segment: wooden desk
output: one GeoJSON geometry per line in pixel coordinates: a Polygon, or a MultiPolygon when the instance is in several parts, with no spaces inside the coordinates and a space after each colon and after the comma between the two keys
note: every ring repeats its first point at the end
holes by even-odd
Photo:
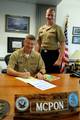
{"type": "MultiPolygon", "coordinates": [[[[78,91],[79,97],[79,101],[80,99],[80,86],[79,82],[80,78],[73,78],[69,76],[71,75],[67,74],[57,74],[55,75],[60,76],[60,79],[58,80],[53,81],[52,83],[58,86],[54,88],[48,90],[42,91],[28,84],[26,84],[23,82],[15,79],[15,77],[9,76],[5,74],[0,74],[0,98],[6,100],[10,103],[10,108],[9,117],[8,115],[5,119],[4,117],[4,120],[13,120],[13,117],[11,116],[14,116],[14,99],[16,94],[23,94],[27,95],[32,94],[30,95],[35,94],[43,94],[54,93],[65,92],[78,91]]],[[[77,119],[75,120],[79,120],[80,118],[80,114],[77,119]]],[[[70,120],[74,120],[74,116],[73,119],[68,119],[70,120]]],[[[78,109],[78,111],[80,111],[80,107],[78,109]]],[[[80,105],[80,104],[79,102],[79,107],[80,105]]],[[[62,120],[61,118],[60,120],[62,120]]]]}

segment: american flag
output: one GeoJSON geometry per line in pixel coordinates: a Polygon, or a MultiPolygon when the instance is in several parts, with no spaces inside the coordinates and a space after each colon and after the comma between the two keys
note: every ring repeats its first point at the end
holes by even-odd
{"type": "Polygon", "coordinates": [[[64,56],[62,60],[62,64],[60,72],[64,72],[65,68],[65,66],[69,64],[69,60],[68,51],[68,29],[67,31],[68,27],[68,15],[66,18],[64,30],[65,38],[65,49],[64,56]]]}

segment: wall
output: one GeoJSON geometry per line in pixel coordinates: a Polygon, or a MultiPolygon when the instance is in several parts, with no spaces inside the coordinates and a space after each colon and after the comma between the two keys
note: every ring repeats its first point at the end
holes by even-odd
{"type": "Polygon", "coordinates": [[[25,2],[19,2],[11,1],[11,2],[7,0],[6,1],[4,0],[0,0],[0,57],[4,57],[7,53],[7,37],[24,37],[27,35],[23,33],[18,33],[10,32],[12,33],[8,32],[5,32],[5,16],[6,14],[20,16],[29,16],[30,18],[30,33],[35,35],[35,20],[36,22],[35,17],[36,9],[35,4],[28,4],[25,2]]]}
{"type": "Polygon", "coordinates": [[[73,52],[74,54],[74,51],[79,50],[80,52],[80,44],[72,44],[72,30],[73,26],[77,26],[80,27],[80,17],[79,13],[80,9],[80,0],[62,0],[62,1],[57,7],[57,13],[56,20],[57,24],[61,25],[63,27],[64,26],[64,22],[67,15],[69,15],[68,22],[68,33],[69,47],[68,45],[69,49],[69,55],[70,57],[73,52]]]}

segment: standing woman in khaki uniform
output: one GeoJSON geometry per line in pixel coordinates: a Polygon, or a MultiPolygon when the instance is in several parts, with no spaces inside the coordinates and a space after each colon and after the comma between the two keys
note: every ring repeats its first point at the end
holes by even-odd
{"type": "Polygon", "coordinates": [[[54,21],[55,14],[55,10],[54,12],[53,8],[48,8],[50,9],[47,9],[46,13],[46,17],[47,23],[41,27],[40,28],[38,34],[38,39],[37,50],[41,52],[41,55],[44,61],[46,68],[46,72],[49,73],[59,73],[60,71],[61,64],[62,62],[62,58],[64,54],[65,42],[65,37],[63,32],[60,26],[56,25],[54,21]]]}

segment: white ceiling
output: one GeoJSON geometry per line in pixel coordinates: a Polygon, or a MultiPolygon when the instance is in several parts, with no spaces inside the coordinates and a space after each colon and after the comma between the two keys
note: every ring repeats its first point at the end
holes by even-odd
{"type": "Polygon", "coordinates": [[[24,2],[31,3],[40,4],[53,5],[57,5],[63,0],[8,0],[11,1],[24,2]]]}

